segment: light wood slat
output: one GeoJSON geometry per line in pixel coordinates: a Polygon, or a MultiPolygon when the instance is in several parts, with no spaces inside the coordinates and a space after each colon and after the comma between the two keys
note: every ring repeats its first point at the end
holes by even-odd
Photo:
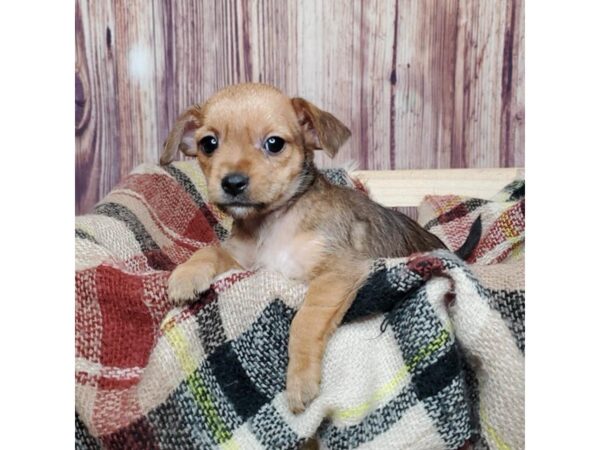
{"type": "Polygon", "coordinates": [[[490,169],[444,169],[422,170],[372,171],[355,171],[351,174],[366,185],[373,199],[385,206],[392,207],[411,207],[418,206],[425,195],[441,195],[450,194],[488,199],[498,193],[502,188],[515,179],[518,175],[523,174],[523,169],[517,168],[494,168],[490,169]]]}

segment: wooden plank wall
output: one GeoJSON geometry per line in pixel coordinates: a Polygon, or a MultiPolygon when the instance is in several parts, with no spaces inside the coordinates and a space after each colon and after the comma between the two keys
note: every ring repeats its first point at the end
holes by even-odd
{"type": "Polygon", "coordinates": [[[323,166],[337,166],[353,159],[363,169],[482,167],[524,166],[524,0],[186,0],[76,0],[76,126],[76,212],[86,212],[139,162],[157,162],[161,146],[175,117],[188,105],[202,101],[219,88],[231,83],[258,81],[276,85],[290,95],[300,95],[335,114],[352,129],[353,136],[333,161],[320,156],[318,162],[323,166]]]}

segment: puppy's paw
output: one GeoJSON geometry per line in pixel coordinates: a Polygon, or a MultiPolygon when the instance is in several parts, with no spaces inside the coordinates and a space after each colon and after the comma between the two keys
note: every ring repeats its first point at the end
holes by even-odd
{"type": "Polygon", "coordinates": [[[318,395],[320,390],[320,367],[308,367],[300,370],[290,367],[287,374],[286,393],[289,409],[295,414],[303,412],[318,395]]]}
{"type": "Polygon", "coordinates": [[[204,267],[182,264],[173,271],[168,280],[168,295],[171,301],[178,305],[193,301],[196,295],[209,289],[214,275],[204,267]]]}

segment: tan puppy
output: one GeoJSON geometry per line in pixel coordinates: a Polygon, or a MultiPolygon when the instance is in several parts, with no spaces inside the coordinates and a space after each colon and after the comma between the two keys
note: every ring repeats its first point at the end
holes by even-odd
{"type": "Polygon", "coordinates": [[[172,162],[178,148],[188,155],[196,155],[208,183],[209,200],[235,218],[230,239],[221,246],[200,249],[185,263],[176,268],[169,279],[168,294],[176,302],[192,301],[196,294],[208,289],[214,277],[231,269],[269,269],[308,283],[308,293],[291,326],[287,380],[287,396],[292,412],[301,412],[318,395],[323,353],[329,337],[336,328],[367,277],[372,259],[379,257],[398,257],[445,247],[441,241],[406,216],[380,206],[359,191],[332,185],[318,172],[313,163],[313,151],[322,149],[332,158],[350,135],[349,129],[333,116],[301,98],[289,98],[274,88],[259,84],[243,84],[229,87],[219,92],[202,105],[192,106],[179,117],[166,142],[161,164],[172,162]]]}

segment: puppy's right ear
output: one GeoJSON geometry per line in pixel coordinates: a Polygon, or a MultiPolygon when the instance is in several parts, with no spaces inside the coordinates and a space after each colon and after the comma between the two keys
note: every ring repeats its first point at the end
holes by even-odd
{"type": "Polygon", "coordinates": [[[316,107],[316,106],[302,98],[297,97],[290,100],[295,111],[305,136],[305,141],[308,146],[314,149],[322,149],[332,158],[335,156],[339,149],[347,140],[351,134],[350,130],[339,120],[331,114],[316,107]]]}
{"type": "Polygon", "coordinates": [[[196,105],[189,108],[178,117],[165,142],[163,151],[160,158],[160,165],[166,165],[170,163],[174,160],[178,149],[188,156],[197,156],[197,144],[194,138],[194,132],[201,126],[202,118],[202,109],[200,105],[196,105]]]}

